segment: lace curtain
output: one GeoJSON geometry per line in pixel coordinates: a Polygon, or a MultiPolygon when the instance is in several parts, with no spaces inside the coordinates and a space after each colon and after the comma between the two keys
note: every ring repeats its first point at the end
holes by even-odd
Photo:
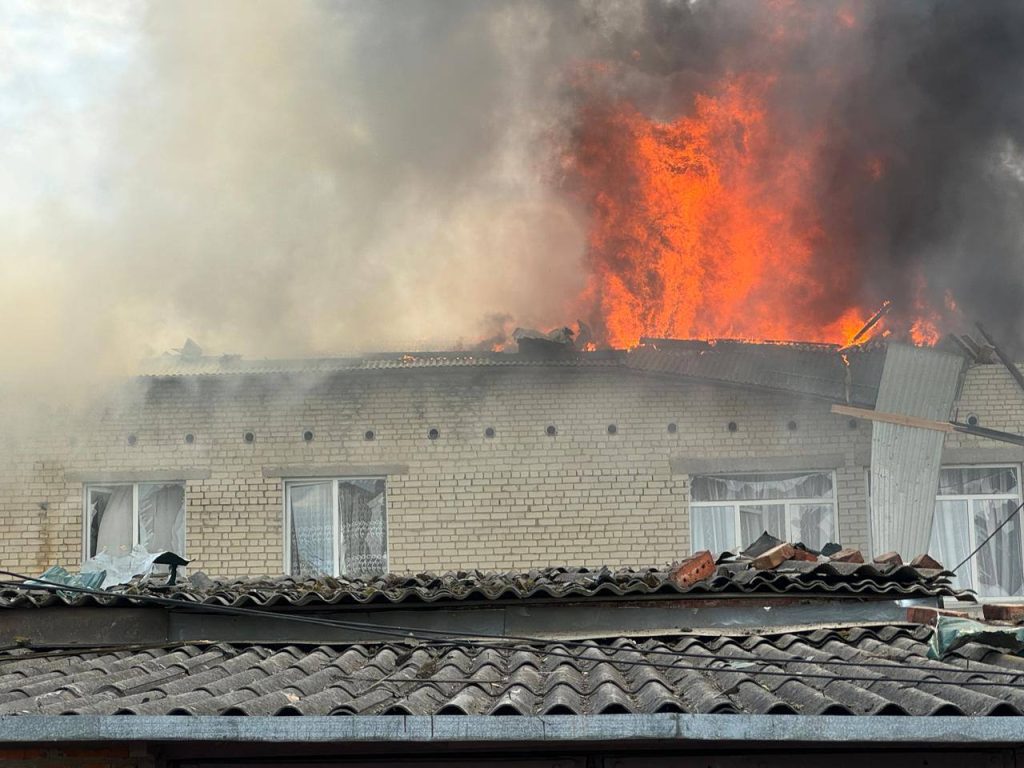
{"type": "Polygon", "coordinates": [[[332,482],[290,484],[288,490],[289,510],[291,525],[291,564],[290,575],[300,577],[334,573],[333,538],[332,482]]]}
{"type": "Polygon", "coordinates": [[[365,577],[387,572],[387,539],[385,481],[381,479],[340,481],[338,498],[341,526],[341,573],[351,577],[365,577]]]}
{"type": "Polygon", "coordinates": [[[127,554],[132,548],[133,508],[133,487],[129,485],[115,486],[91,487],[88,492],[89,520],[89,558],[104,551],[111,555],[127,554]]]}
{"type": "MultiPolygon", "coordinates": [[[[1002,528],[976,555],[976,578],[978,591],[985,596],[1021,596],[1024,577],[1021,559],[1021,535],[1020,518],[1016,517],[1002,528]]],[[[977,546],[999,526],[1016,509],[1016,502],[1004,500],[974,500],[973,505],[973,521],[977,546]]]]}
{"type": "Polygon", "coordinates": [[[694,552],[706,550],[716,553],[733,549],[736,541],[734,510],[730,505],[720,507],[694,507],[691,511],[691,532],[692,548],[694,552]]]}
{"type": "Polygon", "coordinates": [[[693,501],[702,502],[729,501],[747,501],[832,498],[832,474],[827,473],[796,473],[765,475],[761,474],[719,476],[707,475],[694,477],[691,486],[691,497],[693,501]]]}
{"type": "Polygon", "coordinates": [[[741,541],[741,546],[747,546],[752,543],[765,531],[778,538],[784,540],[790,539],[786,530],[785,505],[756,505],[740,507],[741,541]]]}
{"type": "Polygon", "coordinates": [[[148,552],[159,553],[169,551],[185,556],[185,488],[179,484],[141,484],[139,488],[139,542],[148,552]]]}

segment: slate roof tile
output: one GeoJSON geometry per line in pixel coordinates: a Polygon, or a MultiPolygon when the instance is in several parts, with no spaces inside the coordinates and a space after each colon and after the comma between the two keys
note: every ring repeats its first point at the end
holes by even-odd
{"type": "Polygon", "coordinates": [[[142,651],[94,652],[71,651],[59,658],[41,658],[16,649],[0,653],[0,714],[299,715],[425,714],[518,715],[682,712],[705,713],[995,716],[1024,714],[1024,672],[1020,660],[973,641],[939,661],[927,659],[928,627],[890,626],[726,637],[691,635],[650,639],[623,638],[577,647],[563,643],[487,649],[457,643],[415,648],[389,643],[346,646],[246,646],[224,643],[142,651]],[[648,651],[685,652],[683,657],[648,655],[651,664],[635,665],[648,651]],[[996,685],[971,686],[979,679],[996,685]],[[855,666],[835,666],[837,659],[855,666]]]}
{"type": "Polygon", "coordinates": [[[670,581],[671,569],[619,569],[560,566],[524,572],[455,571],[442,574],[386,574],[367,580],[326,577],[297,580],[289,577],[216,582],[202,589],[185,582],[169,588],[144,581],[111,587],[104,596],[9,587],[0,589],[0,608],[66,606],[133,606],[132,596],[156,596],[186,603],[255,608],[276,608],[360,605],[423,604],[543,600],[572,598],[595,599],[695,596],[726,594],[809,594],[833,596],[880,596],[903,597],[957,596],[946,571],[887,565],[788,561],[774,570],[751,570],[747,561],[721,563],[710,578],[683,588],[670,581]]]}

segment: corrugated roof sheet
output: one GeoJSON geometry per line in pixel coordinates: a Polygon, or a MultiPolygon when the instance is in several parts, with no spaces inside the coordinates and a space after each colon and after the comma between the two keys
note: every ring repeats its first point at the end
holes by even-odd
{"type": "Polygon", "coordinates": [[[603,351],[595,353],[580,353],[557,358],[542,358],[516,354],[483,352],[434,352],[370,355],[362,357],[275,359],[245,359],[235,356],[184,358],[178,355],[166,355],[142,362],[137,374],[144,377],[162,377],[294,373],[320,373],[398,369],[471,367],[607,367],[620,365],[620,353],[603,351]]]}
{"type": "MultiPolygon", "coordinates": [[[[926,552],[929,547],[944,437],[942,432],[875,421],[872,426],[871,497],[872,542],[876,551],[926,552]]],[[[893,344],[888,349],[875,408],[879,411],[944,422],[949,420],[965,362],[963,357],[932,349],[893,344]]]]}
{"type": "Polygon", "coordinates": [[[138,372],[141,377],[159,377],[350,372],[407,369],[434,369],[468,367],[626,367],[634,370],[820,397],[869,405],[874,402],[885,351],[883,346],[871,345],[844,350],[834,345],[797,343],[751,342],[728,340],[708,341],[647,339],[642,345],[628,352],[622,350],[572,351],[556,356],[487,352],[430,352],[379,354],[357,357],[246,360],[233,355],[188,358],[177,355],[166,355],[143,362],[138,372]]]}
{"type": "Polygon", "coordinates": [[[713,577],[681,589],[670,580],[670,570],[554,567],[523,572],[497,572],[463,571],[440,574],[388,574],[368,581],[331,578],[297,580],[286,578],[217,582],[203,588],[187,583],[155,589],[146,583],[113,587],[106,596],[7,588],[0,590],[0,608],[63,606],[121,606],[130,604],[132,594],[157,594],[191,603],[249,607],[313,607],[327,605],[393,604],[492,601],[514,601],[549,598],[614,599],[621,597],[739,594],[790,594],[840,596],[934,597],[959,595],[951,586],[949,572],[888,565],[789,561],[773,570],[753,570],[745,562],[719,565],[713,577]]]}
{"type": "Polygon", "coordinates": [[[1024,714],[1024,661],[979,643],[969,643],[938,662],[927,658],[928,628],[887,626],[731,637],[687,636],[651,639],[618,638],[613,641],[487,648],[464,644],[413,646],[398,644],[329,646],[207,644],[143,650],[112,650],[39,657],[22,650],[0,653],[0,715],[448,715],[560,715],[671,712],[721,714],[983,716],[1024,714]],[[683,654],[674,658],[650,652],[683,654]],[[997,684],[979,687],[979,680],[997,684]]]}
{"type": "Polygon", "coordinates": [[[835,401],[874,404],[885,351],[883,347],[874,346],[844,350],[835,345],[787,343],[755,343],[722,340],[711,342],[651,339],[628,353],[625,363],[632,368],[652,372],[690,377],[708,381],[742,385],[784,392],[792,392],[835,401]]]}

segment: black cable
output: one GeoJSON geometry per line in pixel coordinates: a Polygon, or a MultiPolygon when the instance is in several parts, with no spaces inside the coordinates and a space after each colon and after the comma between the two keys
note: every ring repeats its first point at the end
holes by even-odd
{"type": "Polygon", "coordinates": [[[1017,506],[1004,521],[1000,524],[965,558],[956,566],[952,570],[953,574],[974,557],[1002,528],[1012,521],[1024,506],[1024,501],[1022,504],[1017,506]]]}
{"type": "MultiPolygon", "coordinates": [[[[61,584],[12,572],[0,570],[0,574],[21,579],[32,583],[15,585],[23,589],[41,589],[52,592],[69,591],[107,598],[114,596],[143,602],[239,615],[249,615],[345,629],[361,629],[414,641],[426,646],[465,646],[502,651],[531,649],[509,645],[507,641],[515,640],[536,645],[559,645],[589,649],[601,649],[598,645],[577,641],[494,636],[465,633],[447,632],[467,636],[460,644],[441,638],[422,638],[423,634],[445,635],[445,631],[413,628],[385,627],[379,625],[282,614],[267,611],[203,603],[196,603],[150,595],[129,595],[61,584]],[[475,638],[488,637],[503,643],[485,642],[475,638]]],[[[796,663],[823,666],[838,664],[862,668],[871,664],[830,660],[739,658],[710,654],[688,654],[684,652],[615,648],[612,653],[649,654],[676,657],[684,656],[722,662],[726,664],[759,664],[779,666],[796,663]]],[[[950,681],[909,678],[878,678],[809,673],[792,674],[783,671],[761,670],[751,674],[773,677],[791,677],[858,682],[893,682],[913,684],[953,684],[1001,687],[1015,687],[1015,682],[1001,683],[989,680],[950,681]]],[[[709,672],[740,672],[742,668],[718,667],[661,663],[649,661],[605,658],[606,663],[684,671],[709,672]]],[[[579,661],[579,656],[545,647],[543,654],[554,657],[579,661]]],[[[945,672],[961,675],[970,674],[969,670],[928,670],[935,675],[945,672]]],[[[1024,673],[985,670],[987,674],[1009,675],[1017,679],[1024,673]]],[[[900,665],[895,661],[891,664],[874,664],[870,665],[888,669],[900,665]]]]}

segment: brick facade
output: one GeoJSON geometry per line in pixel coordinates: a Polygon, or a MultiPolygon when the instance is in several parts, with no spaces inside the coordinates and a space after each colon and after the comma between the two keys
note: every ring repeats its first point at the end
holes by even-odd
{"type": "Polygon", "coordinates": [[[870,430],[830,414],[826,403],[659,378],[624,370],[551,366],[378,371],[312,375],[276,375],[139,380],[66,429],[36,437],[35,456],[23,457],[0,500],[0,504],[20,536],[4,542],[4,561],[32,571],[55,562],[76,564],[81,555],[83,481],[119,473],[187,477],[188,555],[207,574],[258,575],[282,571],[282,479],[279,475],[312,466],[330,473],[387,467],[391,569],[524,568],[560,563],[648,565],[670,561],[689,551],[686,473],[672,468],[689,460],[730,459],[744,470],[759,469],[761,459],[797,456],[813,465],[819,455],[842,456],[837,469],[840,537],[862,547],[866,537],[865,468],[870,430]],[[254,443],[243,441],[245,431],[254,432],[254,443]]]}
{"type": "MultiPolygon", "coordinates": [[[[391,570],[458,568],[517,569],[565,563],[645,566],[673,561],[689,551],[688,472],[805,469],[836,470],[839,540],[850,546],[868,549],[867,479],[871,427],[831,414],[827,402],[649,375],[624,369],[551,365],[378,370],[324,374],[278,374],[138,379],[94,406],[86,415],[38,427],[18,445],[17,460],[5,463],[0,476],[0,510],[11,532],[0,545],[3,563],[20,570],[38,571],[53,563],[78,565],[82,551],[83,483],[92,479],[187,479],[187,557],[208,574],[221,577],[277,574],[283,571],[283,476],[290,473],[359,474],[387,471],[391,570]]],[[[1001,366],[980,366],[969,371],[959,410],[975,410],[986,426],[1024,430],[1024,399],[1001,366]]],[[[957,438],[950,445],[960,450],[978,443],[957,438]]]]}

